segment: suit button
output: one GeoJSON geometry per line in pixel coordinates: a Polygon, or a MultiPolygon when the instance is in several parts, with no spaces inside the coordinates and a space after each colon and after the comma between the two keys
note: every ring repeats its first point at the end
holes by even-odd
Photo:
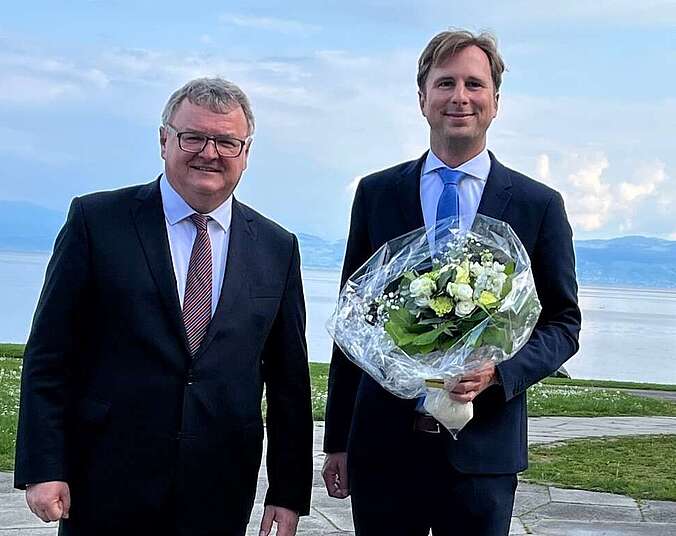
{"type": "Polygon", "coordinates": [[[187,375],[186,382],[187,385],[193,385],[195,381],[195,376],[194,371],[190,370],[189,370],[187,375]]]}

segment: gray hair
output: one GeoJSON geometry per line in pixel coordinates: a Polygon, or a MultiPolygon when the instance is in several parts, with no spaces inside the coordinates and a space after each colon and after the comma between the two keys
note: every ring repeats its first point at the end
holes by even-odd
{"type": "Polygon", "coordinates": [[[248,137],[253,134],[255,127],[255,120],[248,97],[238,86],[233,83],[218,77],[208,78],[204,77],[191,80],[172,94],[166,104],[162,113],[161,119],[163,127],[171,120],[177,108],[184,99],[197,106],[203,106],[216,113],[225,113],[238,105],[242,108],[248,124],[248,137]]]}

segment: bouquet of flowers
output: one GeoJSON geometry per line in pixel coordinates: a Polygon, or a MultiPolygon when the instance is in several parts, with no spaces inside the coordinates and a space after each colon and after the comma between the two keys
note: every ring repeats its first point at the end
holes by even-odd
{"type": "Polygon", "coordinates": [[[527,254],[515,233],[507,223],[477,214],[471,230],[463,231],[453,228],[454,221],[441,221],[430,233],[422,228],[386,243],[349,279],[341,291],[336,309],[327,326],[332,337],[344,353],[388,391],[402,398],[425,397],[425,409],[455,435],[472,417],[472,404],[452,401],[443,386],[450,387],[462,376],[475,370],[489,360],[497,363],[513,356],[529,338],[541,311],[527,254]]]}

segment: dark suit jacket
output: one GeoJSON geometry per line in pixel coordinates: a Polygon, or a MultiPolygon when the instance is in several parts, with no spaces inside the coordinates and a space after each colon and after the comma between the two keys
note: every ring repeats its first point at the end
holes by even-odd
{"type": "Polygon", "coordinates": [[[70,483],[72,495],[71,520],[62,524],[66,534],[102,534],[105,527],[118,534],[129,534],[170,514],[169,526],[186,535],[221,533],[247,523],[254,498],[264,433],[260,400],[266,386],[269,487],[266,502],[308,514],[312,475],[312,423],[305,332],[305,315],[298,246],[295,236],[233,199],[231,231],[225,276],[218,306],[201,347],[193,359],[189,353],[170,254],[158,181],[149,184],[76,198],[56,242],[25,351],[16,455],[15,486],[60,479],[70,483]]]}
{"type": "MultiPolygon", "coordinates": [[[[527,467],[527,438],[526,389],[554,371],[577,351],[581,317],[577,300],[572,233],[566,217],[561,196],[552,189],[501,165],[491,153],[491,169],[477,212],[510,223],[530,256],[536,286],[543,309],[538,323],[528,343],[511,359],[496,366],[502,384],[488,388],[474,400],[474,419],[460,432],[456,442],[446,433],[446,450],[449,462],[460,472],[483,474],[514,473],[527,467]]],[[[348,451],[348,461],[376,456],[385,449],[396,448],[398,435],[411,431],[415,401],[399,399],[388,393],[347,359],[335,346],[330,371],[324,447],[326,452],[348,451]]],[[[424,225],[420,201],[420,174],[425,155],[420,160],[408,162],[366,177],[359,184],[353,205],[350,230],[342,277],[342,283],[387,241],[424,225]]]]}

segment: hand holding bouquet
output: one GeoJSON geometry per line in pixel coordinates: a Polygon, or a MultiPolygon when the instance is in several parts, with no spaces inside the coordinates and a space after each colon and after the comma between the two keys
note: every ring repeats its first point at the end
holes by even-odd
{"type": "Polygon", "coordinates": [[[333,338],[347,356],[393,394],[406,399],[426,395],[425,408],[452,432],[457,432],[472,416],[472,405],[452,401],[442,386],[450,387],[462,376],[477,369],[489,360],[497,363],[514,355],[529,338],[540,311],[527,253],[508,224],[478,214],[470,231],[460,231],[451,227],[452,222],[440,222],[432,236],[444,236],[448,239],[431,249],[426,230],[422,228],[387,243],[350,278],[341,292],[338,305],[328,327],[333,338]]]}

